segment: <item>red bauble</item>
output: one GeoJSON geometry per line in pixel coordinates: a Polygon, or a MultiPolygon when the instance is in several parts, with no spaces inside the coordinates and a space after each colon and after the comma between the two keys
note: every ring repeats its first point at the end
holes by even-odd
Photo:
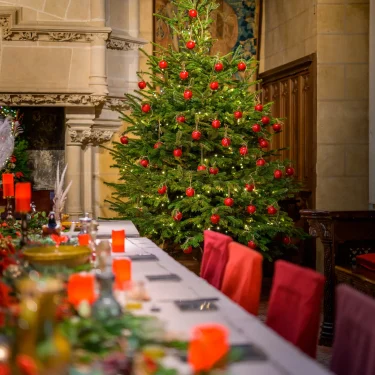
{"type": "Polygon", "coordinates": [[[120,138],[120,142],[123,144],[128,144],[129,140],[127,136],[123,135],[125,136],[123,136],[120,138]]]}
{"type": "Polygon", "coordinates": [[[274,178],[277,179],[281,179],[283,175],[282,171],[278,169],[277,168],[274,172],[274,178]]]}
{"type": "Polygon", "coordinates": [[[190,188],[187,188],[185,192],[186,194],[186,196],[191,197],[193,197],[195,195],[195,191],[192,187],[188,187],[190,188]]]}
{"type": "Polygon", "coordinates": [[[270,122],[270,118],[268,116],[264,116],[261,118],[261,122],[265,125],[268,125],[270,122]]]}
{"type": "Polygon", "coordinates": [[[188,90],[185,90],[183,95],[186,100],[188,100],[192,98],[193,94],[191,90],[187,89],[188,90]]]}
{"type": "Polygon", "coordinates": [[[191,254],[193,250],[192,246],[187,247],[189,248],[183,249],[183,252],[186,254],[191,254]]]}
{"type": "Polygon", "coordinates": [[[210,83],[210,88],[213,90],[217,90],[219,87],[219,83],[216,81],[214,81],[210,83]]]}
{"type": "Polygon", "coordinates": [[[221,123],[218,119],[214,119],[216,120],[213,120],[211,124],[213,128],[217,129],[220,128],[221,124],[221,123]]]}
{"type": "Polygon", "coordinates": [[[218,174],[219,170],[217,167],[210,167],[209,169],[209,173],[214,175],[218,174]]]}
{"type": "Polygon", "coordinates": [[[138,82],[138,86],[141,90],[142,89],[146,88],[147,85],[145,81],[142,81],[138,82]]]}
{"type": "Polygon", "coordinates": [[[256,104],[258,105],[254,105],[256,106],[254,107],[256,111],[257,111],[261,112],[263,109],[263,105],[261,104],[256,104]]]}
{"type": "Polygon", "coordinates": [[[183,215],[180,211],[178,211],[174,214],[173,219],[176,221],[180,221],[182,219],[183,215]]]}
{"type": "Polygon", "coordinates": [[[160,195],[164,195],[165,194],[167,190],[167,186],[165,185],[161,186],[163,187],[158,188],[158,192],[160,195]]]}
{"type": "Polygon", "coordinates": [[[281,124],[277,123],[275,124],[273,124],[272,127],[275,132],[277,132],[281,131],[281,124]]]}
{"type": "Polygon", "coordinates": [[[197,171],[205,171],[207,169],[205,165],[200,165],[197,167],[197,171]]]}
{"type": "Polygon", "coordinates": [[[241,146],[239,150],[239,153],[244,156],[247,154],[248,154],[248,148],[245,146],[241,146]]]}
{"type": "Polygon", "coordinates": [[[229,197],[228,197],[224,199],[224,205],[229,206],[229,207],[233,206],[234,202],[234,199],[229,197]]]}
{"type": "Polygon", "coordinates": [[[252,192],[254,189],[255,188],[254,184],[245,184],[245,189],[250,192],[252,192]]]}
{"type": "Polygon", "coordinates": [[[261,130],[261,126],[259,124],[255,124],[252,126],[252,130],[255,132],[260,132],[261,130]]]}
{"type": "Polygon", "coordinates": [[[269,206],[267,209],[268,214],[273,215],[277,213],[277,209],[273,206],[269,206]]]}
{"type": "Polygon", "coordinates": [[[192,136],[193,140],[200,140],[202,134],[199,130],[195,130],[192,132],[192,136]]]}
{"type": "Polygon", "coordinates": [[[185,80],[189,77],[189,73],[188,72],[184,70],[185,71],[181,71],[179,75],[181,80],[185,80]]]}
{"type": "Polygon", "coordinates": [[[146,113],[150,112],[151,108],[151,107],[150,105],[146,103],[147,104],[143,104],[141,107],[142,112],[146,113]]]}
{"type": "Polygon", "coordinates": [[[241,111],[236,111],[234,112],[234,116],[237,120],[238,119],[242,118],[243,115],[241,111]]]}
{"type": "Polygon", "coordinates": [[[144,159],[140,160],[140,165],[144,167],[145,168],[149,165],[149,161],[147,159],[144,159]]]}
{"type": "Polygon", "coordinates": [[[216,72],[218,72],[222,71],[224,67],[222,63],[223,62],[219,62],[215,64],[214,68],[216,72]]]}
{"type": "Polygon", "coordinates": [[[258,159],[256,162],[256,165],[259,166],[263,166],[267,163],[266,162],[265,160],[261,158],[262,159],[258,159]]]}
{"type": "Polygon", "coordinates": [[[294,175],[295,171],[293,167],[287,167],[285,171],[285,172],[287,176],[291,176],[294,175]]]}
{"type": "Polygon", "coordinates": [[[183,115],[179,115],[178,117],[177,115],[176,121],[180,123],[185,123],[186,119],[183,115]]]}
{"type": "Polygon", "coordinates": [[[181,157],[182,155],[182,150],[179,148],[173,150],[173,155],[176,157],[181,157]]]}
{"type": "Polygon", "coordinates": [[[245,63],[243,62],[238,63],[238,67],[237,65],[239,71],[243,71],[246,70],[246,66],[247,67],[245,63]]]}
{"type": "Polygon", "coordinates": [[[216,214],[213,214],[210,218],[211,223],[214,224],[218,224],[220,220],[220,215],[216,214]]]}
{"type": "Polygon", "coordinates": [[[267,148],[269,145],[268,141],[264,139],[262,139],[259,143],[260,147],[263,148],[267,148]]]}
{"type": "Polygon", "coordinates": [[[284,236],[282,240],[282,242],[286,245],[290,245],[292,241],[290,240],[292,239],[288,236],[284,236]]]}
{"type": "Polygon", "coordinates": [[[189,49],[193,49],[195,47],[196,43],[193,41],[191,40],[186,43],[186,47],[189,49]]]}
{"type": "Polygon", "coordinates": [[[254,214],[256,211],[256,206],[254,205],[251,205],[247,206],[247,212],[250,214],[254,214]]]}
{"type": "Polygon", "coordinates": [[[193,9],[190,9],[189,12],[189,17],[194,18],[196,18],[198,14],[197,10],[193,9]]]}
{"type": "Polygon", "coordinates": [[[256,249],[257,245],[254,241],[250,240],[249,242],[248,240],[248,247],[254,250],[256,249]]]}
{"type": "Polygon", "coordinates": [[[157,149],[161,147],[162,146],[162,142],[159,141],[155,143],[153,147],[155,149],[157,149]]]}
{"type": "Polygon", "coordinates": [[[159,67],[162,69],[166,69],[168,66],[168,62],[164,60],[160,60],[162,61],[159,61],[159,67]]]}
{"type": "Polygon", "coordinates": [[[231,140],[229,138],[225,137],[224,137],[221,142],[221,144],[225,147],[229,147],[231,143],[231,140]]]}

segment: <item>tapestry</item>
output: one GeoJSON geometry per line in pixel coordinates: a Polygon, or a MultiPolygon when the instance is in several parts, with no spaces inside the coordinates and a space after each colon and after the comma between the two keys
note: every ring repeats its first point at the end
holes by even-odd
{"type": "MultiPolygon", "coordinates": [[[[261,0],[218,0],[219,7],[212,15],[214,22],[211,27],[212,38],[217,39],[210,52],[212,56],[217,54],[224,55],[235,49],[240,45],[242,45],[246,57],[249,58],[253,56],[257,58],[259,53],[258,48],[261,4],[261,0]]],[[[168,26],[161,20],[155,17],[154,20],[154,42],[166,48],[171,43],[177,50],[178,41],[168,26]]],[[[167,0],[154,0],[154,6],[155,12],[168,17],[173,17],[174,11],[174,6],[167,0]]]]}

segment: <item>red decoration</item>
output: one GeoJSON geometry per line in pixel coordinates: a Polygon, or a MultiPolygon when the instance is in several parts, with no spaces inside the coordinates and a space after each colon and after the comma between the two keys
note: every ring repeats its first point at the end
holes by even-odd
{"type": "Polygon", "coordinates": [[[259,143],[260,147],[263,148],[267,148],[269,145],[268,141],[264,139],[262,139],[259,143]]]}
{"type": "Polygon", "coordinates": [[[185,90],[183,95],[186,100],[188,100],[192,98],[193,94],[191,90],[187,89],[188,90],[185,90]]]}
{"type": "Polygon", "coordinates": [[[267,209],[268,214],[273,215],[277,213],[277,209],[273,206],[269,206],[267,209]]]}
{"type": "Polygon", "coordinates": [[[274,178],[277,179],[281,179],[283,175],[282,171],[278,169],[277,168],[274,172],[274,178]]]}
{"type": "Polygon", "coordinates": [[[239,71],[245,71],[247,66],[246,65],[244,62],[242,62],[238,63],[238,67],[237,65],[239,71]]]}
{"type": "Polygon", "coordinates": [[[229,206],[229,207],[233,206],[234,202],[234,199],[230,197],[228,197],[224,199],[224,205],[229,206]]]}
{"type": "Polygon", "coordinates": [[[155,149],[157,149],[161,147],[162,146],[162,142],[159,141],[155,143],[153,147],[155,149]]]}
{"type": "Polygon", "coordinates": [[[129,140],[127,136],[123,135],[125,136],[123,136],[120,138],[120,142],[123,144],[128,144],[129,140]]]}
{"type": "Polygon", "coordinates": [[[256,165],[259,166],[263,166],[267,163],[266,162],[265,160],[261,158],[262,159],[258,159],[256,162],[256,165]]]}
{"type": "Polygon", "coordinates": [[[179,117],[178,115],[176,119],[177,121],[177,122],[181,123],[185,123],[186,119],[185,116],[181,115],[179,115],[179,117]]]}
{"type": "Polygon", "coordinates": [[[193,197],[195,195],[195,191],[194,188],[190,187],[188,188],[187,188],[185,192],[186,194],[186,196],[191,197],[193,197]]]}
{"type": "Polygon", "coordinates": [[[146,88],[147,85],[145,81],[142,81],[138,82],[138,86],[141,90],[142,89],[146,88]]]}
{"type": "Polygon", "coordinates": [[[14,177],[12,173],[4,173],[2,174],[3,192],[3,198],[14,197],[14,177]]]}
{"type": "Polygon", "coordinates": [[[178,211],[174,214],[173,219],[176,221],[180,221],[182,219],[183,215],[180,211],[178,211]]]}
{"type": "Polygon", "coordinates": [[[165,194],[167,190],[167,186],[165,185],[161,186],[163,187],[158,188],[158,192],[160,195],[164,195],[165,194]]]}
{"type": "Polygon", "coordinates": [[[248,148],[245,146],[241,146],[239,150],[239,153],[244,156],[247,154],[248,154],[248,148]]]}
{"type": "Polygon", "coordinates": [[[284,236],[282,240],[282,242],[286,245],[290,245],[292,241],[290,240],[292,239],[288,236],[284,236]]]}
{"type": "Polygon", "coordinates": [[[189,12],[189,17],[194,18],[196,18],[198,14],[197,10],[193,9],[190,9],[189,12]]]}
{"type": "Polygon", "coordinates": [[[237,120],[238,119],[242,118],[243,114],[241,111],[236,111],[234,112],[234,116],[237,120]]]}
{"type": "Polygon", "coordinates": [[[193,41],[191,40],[186,43],[186,47],[189,49],[193,49],[195,47],[196,43],[193,41]]]}
{"type": "Polygon", "coordinates": [[[179,75],[181,80],[185,80],[189,77],[189,73],[185,70],[183,71],[181,71],[179,75]]]}
{"type": "Polygon", "coordinates": [[[160,70],[161,69],[166,69],[168,66],[168,62],[164,60],[161,60],[159,63],[160,70]]]}
{"type": "Polygon", "coordinates": [[[15,211],[17,212],[26,213],[30,211],[31,195],[31,183],[29,182],[25,182],[21,183],[17,183],[15,186],[15,211]]]}
{"type": "Polygon", "coordinates": [[[254,189],[255,188],[254,184],[245,184],[245,189],[250,192],[252,192],[254,189]]]}
{"type": "Polygon", "coordinates": [[[261,122],[265,125],[268,125],[270,122],[270,118],[268,116],[264,116],[261,118],[261,122]]]}
{"type": "Polygon", "coordinates": [[[281,124],[277,123],[275,124],[273,124],[272,127],[275,132],[277,132],[281,131],[281,124]]]}
{"type": "Polygon", "coordinates": [[[214,175],[218,174],[219,170],[217,167],[210,167],[209,169],[209,173],[214,175]]]}
{"type": "Polygon", "coordinates": [[[143,104],[141,107],[142,112],[146,113],[150,112],[151,108],[151,107],[150,105],[146,103],[147,104],[143,104]]]}
{"type": "Polygon", "coordinates": [[[220,220],[220,215],[216,214],[213,214],[210,218],[211,223],[214,224],[218,224],[220,220]]]}
{"type": "Polygon", "coordinates": [[[191,254],[193,250],[192,246],[187,247],[189,248],[183,249],[183,252],[186,254],[191,254]]]}
{"type": "Polygon", "coordinates": [[[260,132],[261,130],[261,126],[259,124],[255,124],[252,126],[252,130],[255,132],[260,132]]]}
{"type": "Polygon", "coordinates": [[[220,128],[221,124],[221,123],[218,119],[214,119],[216,120],[213,120],[211,124],[213,128],[217,129],[220,128]]]}
{"type": "Polygon", "coordinates": [[[205,165],[200,165],[197,167],[197,171],[203,171],[207,169],[205,165]]]}
{"type": "Polygon", "coordinates": [[[254,214],[256,211],[256,206],[254,205],[251,205],[247,206],[247,212],[250,214],[254,214]]]}
{"type": "Polygon", "coordinates": [[[254,105],[256,106],[254,107],[256,111],[260,111],[259,112],[263,111],[263,105],[261,104],[256,104],[258,105],[254,105]]]}
{"type": "Polygon", "coordinates": [[[224,137],[221,142],[221,144],[225,147],[229,147],[231,143],[231,140],[229,138],[225,137],[224,137]]]}
{"type": "Polygon", "coordinates": [[[195,130],[192,132],[192,136],[193,140],[200,140],[202,134],[199,130],[195,130]]]}
{"type": "Polygon", "coordinates": [[[179,148],[175,149],[174,148],[173,155],[176,157],[181,157],[182,155],[182,150],[179,148]]]}
{"type": "Polygon", "coordinates": [[[224,67],[222,63],[223,62],[219,62],[215,64],[214,68],[216,72],[218,72],[222,71],[224,67]]]}
{"type": "Polygon", "coordinates": [[[285,171],[286,175],[289,176],[293,176],[295,172],[294,168],[292,167],[287,167],[285,171]]]}
{"type": "Polygon", "coordinates": [[[219,83],[216,81],[214,81],[210,83],[210,88],[213,90],[217,90],[219,87],[219,83]]]}
{"type": "Polygon", "coordinates": [[[146,159],[142,159],[141,161],[140,159],[140,165],[144,167],[144,168],[148,167],[149,163],[150,162],[146,159]]]}
{"type": "Polygon", "coordinates": [[[248,243],[248,247],[254,250],[256,249],[257,245],[254,241],[250,240],[248,243]]]}
{"type": "Polygon", "coordinates": [[[12,155],[9,160],[11,163],[16,163],[17,159],[14,155],[12,155]]]}

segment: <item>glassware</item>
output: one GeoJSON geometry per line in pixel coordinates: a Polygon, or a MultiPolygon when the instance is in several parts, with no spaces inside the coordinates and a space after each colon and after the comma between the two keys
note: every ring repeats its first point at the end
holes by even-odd
{"type": "Polygon", "coordinates": [[[79,219],[81,226],[80,234],[84,234],[89,233],[90,229],[90,225],[92,221],[92,219],[90,218],[88,213],[85,213],[85,217],[79,219]]]}

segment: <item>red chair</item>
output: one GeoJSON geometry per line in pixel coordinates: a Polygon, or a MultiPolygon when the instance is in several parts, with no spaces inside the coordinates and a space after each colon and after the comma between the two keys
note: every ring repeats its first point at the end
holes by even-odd
{"type": "Polygon", "coordinates": [[[363,375],[371,375],[375,374],[375,326],[374,322],[375,310],[375,300],[353,289],[346,285],[342,284],[336,288],[336,312],[335,333],[332,354],[331,369],[335,374],[340,375],[358,374],[363,375]]]}
{"type": "Polygon", "coordinates": [[[5,323],[5,316],[4,309],[5,309],[9,308],[10,304],[9,291],[10,290],[9,287],[0,281],[0,327],[2,327],[5,323]]]}
{"type": "Polygon", "coordinates": [[[220,290],[225,269],[228,259],[228,246],[231,241],[232,243],[232,238],[226,235],[216,232],[208,230],[204,230],[204,250],[202,260],[200,276],[208,282],[213,286],[220,290]]]}
{"type": "Polygon", "coordinates": [[[262,278],[262,264],[263,258],[260,253],[236,242],[231,242],[229,245],[229,259],[226,267],[221,290],[222,292],[250,313],[254,315],[258,315],[261,288],[262,278]]]}
{"type": "Polygon", "coordinates": [[[324,288],[324,284],[325,280],[324,276],[312,270],[280,260],[275,263],[275,271],[266,323],[271,328],[281,336],[296,346],[311,357],[315,358],[316,354],[320,320],[321,304],[324,288]]]}

